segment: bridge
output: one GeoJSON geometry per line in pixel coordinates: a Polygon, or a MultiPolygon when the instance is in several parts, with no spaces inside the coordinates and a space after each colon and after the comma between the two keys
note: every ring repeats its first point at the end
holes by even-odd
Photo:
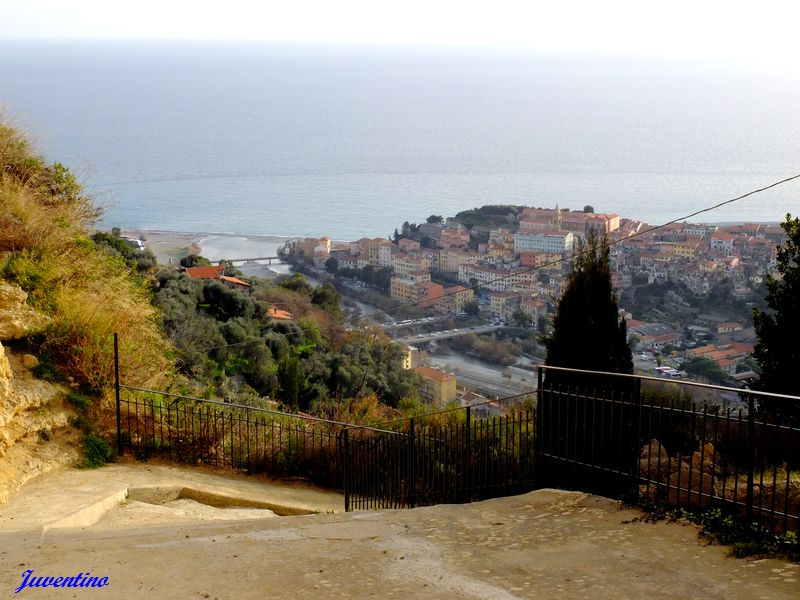
{"type": "MultiPolygon", "coordinates": [[[[224,260],[231,263],[239,263],[243,264],[252,263],[258,263],[261,261],[266,261],[270,266],[274,260],[279,263],[283,263],[283,259],[279,256],[269,256],[267,257],[241,258],[225,259],[224,260]]],[[[221,264],[222,260],[217,262],[221,264]]]]}
{"type": "Polygon", "coordinates": [[[479,334],[488,333],[505,327],[501,325],[487,325],[474,327],[421,334],[414,336],[399,338],[395,338],[395,341],[402,343],[409,344],[428,342],[453,338],[469,334],[479,334]]]}

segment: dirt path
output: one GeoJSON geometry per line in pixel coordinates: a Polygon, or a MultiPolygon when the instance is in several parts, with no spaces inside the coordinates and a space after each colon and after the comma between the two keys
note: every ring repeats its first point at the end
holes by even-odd
{"type": "MultiPolygon", "coordinates": [[[[58,598],[83,595],[134,598],[490,598],[601,598],[796,599],[800,590],[800,565],[774,560],[740,560],[726,557],[724,548],[699,544],[694,526],[632,522],[638,512],[620,509],[616,502],[583,494],[544,490],[520,496],[466,505],[447,505],[411,510],[307,515],[242,521],[187,521],[143,523],[132,520],[100,519],[95,525],[77,528],[36,529],[33,506],[44,501],[49,478],[64,486],[63,472],[43,477],[38,487],[29,486],[0,515],[0,590],[12,597],[25,569],[34,569],[34,576],[73,576],[80,572],[108,578],[108,586],[101,589],[24,588],[17,597],[58,598]],[[11,531],[9,510],[21,519],[11,531]]],[[[216,486],[225,492],[260,493],[308,504],[326,497],[313,490],[282,490],[244,478],[239,481],[189,470],[199,476],[192,485],[216,486]]],[[[103,478],[165,483],[179,477],[145,465],[92,472],[95,481],[81,484],[78,477],[70,483],[78,494],[87,492],[103,478]]]]}

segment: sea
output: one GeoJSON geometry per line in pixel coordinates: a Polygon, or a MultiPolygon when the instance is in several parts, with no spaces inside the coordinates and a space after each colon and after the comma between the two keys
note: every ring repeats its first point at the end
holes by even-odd
{"type": "MultiPolygon", "coordinates": [[[[420,222],[433,214],[447,216],[488,203],[581,209],[586,206],[655,224],[669,221],[800,172],[800,75],[724,62],[545,55],[489,50],[346,45],[132,42],[0,42],[0,100],[3,120],[23,129],[46,158],[69,165],[105,211],[99,227],[295,236],[329,236],[340,240],[389,235],[405,221],[420,222]]],[[[800,180],[693,218],[695,222],[780,221],[788,211],[800,214],[800,180]]]]}

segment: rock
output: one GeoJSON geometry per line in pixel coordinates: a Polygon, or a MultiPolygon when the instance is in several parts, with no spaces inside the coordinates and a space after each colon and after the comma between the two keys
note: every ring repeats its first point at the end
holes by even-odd
{"type": "Polygon", "coordinates": [[[11,436],[9,432],[3,429],[0,429],[0,459],[7,453],[8,448],[12,446],[14,442],[11,438],[11,436]]]}
{"type": "Polygon", "coordinates": [[[699,451],[695,451],[692,456],[691,463],[692,469],[700,470],[707,474],[714,474],[721,470],[721,458],[719,454],[715,452],[715,449],[712,443],[706,443],[699,451]]]}
{"type": "Polygon", "coordinates": [[[6,358],[4,347],[0,343],[0,401],[9,396],[12,384],[13,373],[7,357],[6,358]]]}
{"type": "Polygon", "coordinates": [[[708,507],[711,502],[714,491],[714,479],[713,474],[708,474],[693,468],[686,464],[681,464],[678,470],[669,477],[669,486],[667,492],[667,504],[674,506],[679,505],[683,508],[695,509],[708,507]]]}
{"type": "Polygon", "coordinates": [[[668,456],[666,449],[662,446],[658,440],[654,439],[648,444],[642,447],[640,454],[640,458],[645,460],[649,457],[658,457],[658,460],[668,456]]]}
{"type": "Polygon", "coordinates": [[[666,454],[662,454],[660,461],[657,454],[647,458],[641,458],[639,462],[640,468],[639,472],[641,478],[652,482],[667,483],[668,478],[672,473],[676,473],[680,468],[678,461],[674,459],[669,459],[666,454]]]}
{"type": "MultiPolygon", "coordinates": [[[[754,510],[758,511],[759,501],[762,509],[765,513],[770,512],[774,509],[777,513],[784,513],[795,516],[800,514],[800,481],[790,480],[787,487],[786,476],[779,473],[778,478],[773,489],[772,482],[765,482],[762,493],[758,486],[754,486],[754,510]]],[[[774,520],[778,531],[783,531],[783,516],[777,515],[774,520]]],[[[742,502],[746,503],[746,488],[742,502]]],[[[790,528],[793,519],[789,519],[790,528]]]]}
{"type": "Polygon", "coordinates": [[[34,369],[39,365],[39,361],[37,357],[33,355],[29,354],[24,354],[22,360],[24,368],[30,369],[34,369]]]}
{"type": "Polygon", "coordinates": [[[48,324],[49,318],[36,312],[33,308],[26,304],[27,294],[18,286],[2,282],[0,286],[0,340],[17,339],[40,330],[48,324]]]}

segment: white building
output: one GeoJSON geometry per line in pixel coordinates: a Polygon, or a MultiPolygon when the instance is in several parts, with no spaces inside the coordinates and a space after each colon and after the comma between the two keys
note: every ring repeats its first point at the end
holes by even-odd
{"type": "Polygon", "coordinates": [[[569,232],[517,232],[514,237],[514,250],[517,254],[522,251],[527,251],[551,253],[557,253],[568,252],[573,249],[574,239],[573,233],[569,232]]]}

